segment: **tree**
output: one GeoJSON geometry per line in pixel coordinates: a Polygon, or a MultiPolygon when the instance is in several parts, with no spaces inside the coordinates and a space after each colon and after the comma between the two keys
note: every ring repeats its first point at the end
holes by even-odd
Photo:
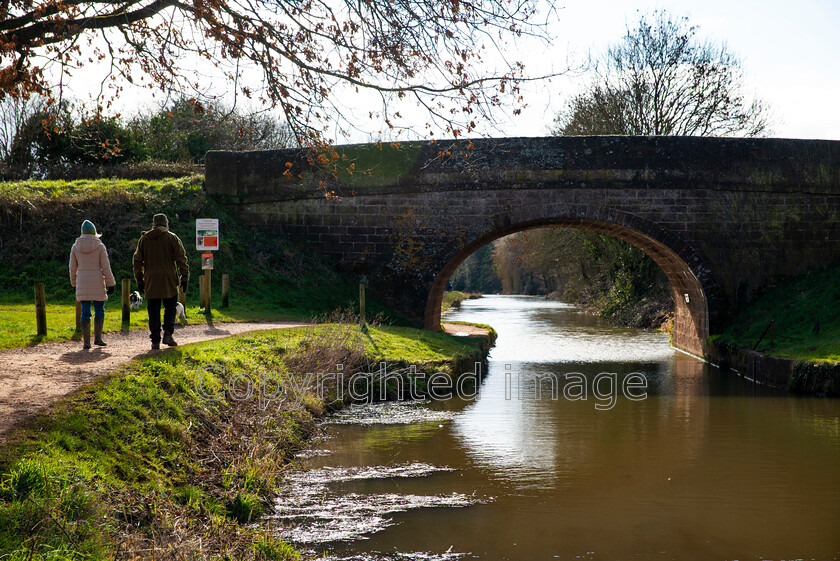
{"type": "Polygon", "coordinates": [[[697,27],[688,25],[686,18],[675,19],[664,11],[656,11],[650,16],[641,15],[635,30],[628,27],[622,41],[608,48],[605,54],[597,61],[592,82],[587,90],[572,99],[565,110],[555,120],[555,134],[566,135],[614,134],[629,135],[757,136],[768,132],[768,121],[764,104],[757,99],[751,100],[745,94],[744,76],[739,59],[727,50],[726,45],[701,41],[696,37],[697,27]]]}
{"type": "Polygon", "coordinates": [[[100,112],[89,114],[66,101],[49,105],[33,97],[29,100],[7,98],[0,105],[0,119],[5,119],[0,130],[0,138],[8,147],[0,147],[1,160],[4,175],[17,178],[38,178],[97,177],[105,173],[155,173],[166,166],[154,165],[137,168],[130,165],[142,162],[186,164],[201,163],[207,150],[247,150],[287,148],[293,144],[287,127],[269,114],[241,114],[234,111],[207,109],[185,100],[172,103],[150,115],[137,115],[127,124],[118,116],[107,116],[100,112]]]}
{"type": "MultiPolygon", "coordinates": [[[[591,81],[586,90],[573,98],[555,120],[554,135],[635,135],[756,136],[768,132],[768,120],[763,102],[747,98],[740,61],[724,46],[698,40],[696,26],[689,26],[686,18],[676,19],[664,11],[656,11],[648,16],[642,14],[634,28],[627,27],[624,37],[596,60],[591,81]]],[[[667,280],[650,257],[626,242],[599,233],[578,231],[556,238],[565,240],[567,269],[554,271],[565,296],[599,309],[602,316],[620,324],[645,326],[662,320],[662,310],[674,307],[668,297],[667,280]],[[577,263],[581,276],[568,276],[568,263],[577,263]]],[[[526,252],[539,253],[547,250],[526,238],[526,252]]]]}
{"type": "Polygon", "coordinates": [[[113,166],[125,162],[135,162],[145,159],[147,152],[137,141],[132,131],[125,127],[120,118],[99,113],[88,114],[67,103],[37,106],[15,129],[10,148],[2,163],[13,177],[43,179],[76,176],[80,170],[113,166]]]}
{"type": "Polygon", "coordinates": [[[333,90],[341,85],[374,93],[382,104],[381,119],[389,126],[395,126],[401,115],[388,109],[394,98],[412,98],[428,112],[431,120],[455,136],[475,129],[477,116],[503,103],[503,95],[519,100],[518,84],[523,78],[523,64],[514,61],[498,72],[480,74],[476,69],[490,46],[502,49],[504,39],[526,35],[545,36],[543,24],[535,23],[538,3],[553,11],[552,0],[402,0],[398,2],[368,0],[224,0],[9,0],[0,3],[0,96],[27,96],[34,92],[59,98],[66,77],[95,62],[111,65],[103,87],[113,86],[115,95],[121,91],[120,80],[170,92],[194,92],[197,100],[215,71],[237,95],[256,99],[268,106],[281,108],[289,125],[302,140],[319,140],[318,127],[341,117],[342,111],[333,104],[333,90]],[[252,70],[260,73],[259,80],[253,80],[252,70]]]}
{"type": "Polygon", "coordinates": [[[16,138],[35,114],[41,113],[45,106],[45,100],[37,95],[26,99],[7,97],[0,100],[0,166],[8,162],[16,138]]]}
{"type": "Polygon", "coordinates": [[[74,124],[70,109],[65,102],[49,106],[45,103],[36,105],[31,111],[26,111],[24,119],[15,123],[8,152],[3,163],[11,172],[14,177],[40,179],[49,176],[51,168],[64,167],[71,152],[71,137],[74,124]]]}
{"type": "Polygon", "coordinates": [[[513,234],[499,239],[494,242],[492,252],[492,258],[495,269],[501,281],[503,294],[522,294],[524,286],[524,271],[519,259],[520,251],[520,240],[521,236],[518,234],[513,234]]]}
{"type": "Polygon", "coordinates": [[[468,257],[464,261],[453,274],[450,280],[454,290],[487,293],[498,293],[502,291],[502,284],[493,263],[492,256],[494,242],[481,247],[468,257]]]}
{"type": "Polygon", "coordinates": [[[293,147],[294,139],[288,127],[268,113],[252,113],[244,114],[222,107],[205,107],[194,100],[181,99],[168,104],[152,114],[136,115],[129,124],[135,135],[155,159],[165,161],[202,163],[208,150],[267,150],[293,147]]]}
{"type": "Polygon", "coordinates": [[[583,251],[581,231],[565,228],[548,227],[529,230],[519,233],[520,245],[518,258],[523,268],[541,282],[543,293],[556,296],[565,296],[559,291],[573,292],[576,296],[583,293],[584,287],[589,286],[591,273],[587,268],[588,260],[582,259],[583,251]]]}

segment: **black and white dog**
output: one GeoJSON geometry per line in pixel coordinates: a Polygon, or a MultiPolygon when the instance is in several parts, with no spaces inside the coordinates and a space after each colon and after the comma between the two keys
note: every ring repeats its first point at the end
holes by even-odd
{"type": "Polygon", "coordinates": [[[138,291],[132,291],[129,297],[130,306],[133,311],[138,311],[143,299],[138,291]]]}
{"type": "MultiPolygon", "coordinates": [[[[130,306],[133,311],[138,311],[143,300],[143,299],[138,291],[134,291],[129,295],[130,306]]],[[[185,324],[187,323],[184,306],[180,302],[176,302],[176,318],[180,323],[185,324]]]]}

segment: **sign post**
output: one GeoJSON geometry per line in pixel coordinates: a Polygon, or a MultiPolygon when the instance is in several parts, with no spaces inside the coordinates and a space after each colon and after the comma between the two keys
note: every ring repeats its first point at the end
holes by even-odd
{"type": "Polygon", "coordinates": [[[202,270],[205,271],[204,278],[205,283],[204,290],[204,295],[205,299],[203,303],[204,305],[205,313],[210,313],[211,307],[211,277],[213,266],[213,253],[202,253],[202,270]]]}
{"type": "Polygon", "coordinates": [[[196,219],[196,249],[199,251],[215,251],[219,249],[219,219],[196,219]]]}
{"type": "Polygon", "coordinates": [[[214,258],[211,252],[219,249],[219,219],[196,219],[196,250],[202,252],[201,256],[202,260],[202,268],[205,272],[204,287],[204,298],[202,302],[206,315],[211,313],[211,275],[214,264],[214,258]]]}
{"type": "Polygon", "coordinates": [[[205,293],[205,276],[203,273],[199,278],[199,283],[200,289],[199,296],[200,294],[199,305],[199,309],[204,309],[205,305],[206,298],[205,293]]]}

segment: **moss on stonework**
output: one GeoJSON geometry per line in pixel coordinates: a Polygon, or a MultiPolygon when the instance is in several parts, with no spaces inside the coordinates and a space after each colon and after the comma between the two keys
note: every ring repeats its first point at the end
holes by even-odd
{"type": "Polygon", "coordinates": [[[375,144],[352,145],[340,146],[335,147],[337,161],[335,165],[336,176],[339,181],[353,187],[373,188],[388,186],[398,182],[402,178],[407,177],[414,168],[426,143],[422,142],[404,142],[398,143],[380,142],[375,144]]]}

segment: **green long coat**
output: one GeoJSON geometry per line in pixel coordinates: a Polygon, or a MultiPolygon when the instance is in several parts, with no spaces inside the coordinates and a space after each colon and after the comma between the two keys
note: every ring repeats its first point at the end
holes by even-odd
{"type": "Polygon", "coordinates": [[[180,239],[166,227],[158,226],[142,234],[133,257],[133,265],[134,275],[137,282],[145,281],[145,298],[170,298],[178,295],[179,275],[189,277],[189,268],[184,247],[180,239]]]}

